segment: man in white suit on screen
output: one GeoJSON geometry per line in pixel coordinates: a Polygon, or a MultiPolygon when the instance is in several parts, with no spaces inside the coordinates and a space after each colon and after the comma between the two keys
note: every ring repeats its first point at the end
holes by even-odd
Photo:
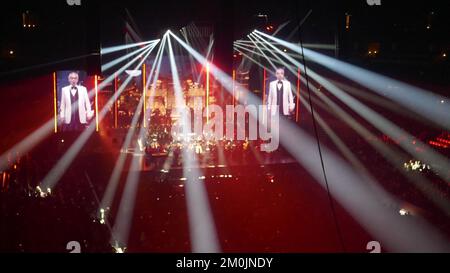
{"type": "Polygon", "coordinates": [[[60,113],[60,119],[63,124],[63,131],[74,131],[81,130],[86,127],[88,121],[94,116],[94,112],[91,108],[91,106],[87,90],[84,86],[78,85],[79,77],[78,72],[71,72],[68,76],[69,85],[62,88],[61,94],[60,113]]]}
{"type": "Polygon", "coordinates": [[[268,109],[272,116],[276,114],[278,109],[281,116],[288,118],[290,118],[293,111],[294,111],[295,107],[291,85],[291,83],[285,79],[284,74],[284,69],[279,67],[276,71],[276,80],[271,82],[269,86],[268,105],[268,109]]]}

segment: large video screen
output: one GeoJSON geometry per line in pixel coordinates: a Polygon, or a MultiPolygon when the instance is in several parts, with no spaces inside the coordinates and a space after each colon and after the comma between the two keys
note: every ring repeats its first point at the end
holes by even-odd
{"type": "Polygon", "coordinates": [[[95,90],[95,77],[87,75],[86,71],[68,70],[56,72],[56,107],[57,111],[58,129],[61,132],[71,132],[84,130],[94,119],[96,114],[94,110],[95,90]]]}

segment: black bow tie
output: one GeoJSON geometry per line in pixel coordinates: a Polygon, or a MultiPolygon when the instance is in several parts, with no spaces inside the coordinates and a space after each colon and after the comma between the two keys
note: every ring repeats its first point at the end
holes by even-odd
{"type": "Polygon", "coordinates": [[[77,90],[77,87],[76,86],[72,86],[71,89],[73,89],[77,90]]]}
{"type": "Polygon", "coordinates": [[[283,84],[283,82],[282,81],[278,81],[278,84],[283,84]]]}

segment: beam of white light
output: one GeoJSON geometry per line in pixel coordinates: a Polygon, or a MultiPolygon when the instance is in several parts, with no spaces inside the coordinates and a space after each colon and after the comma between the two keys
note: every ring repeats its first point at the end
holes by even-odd
{"type": "Polygon", "coordinates": [[[125,23],[126,33],[133,42],[133,40],[136,42],[141,42],[142,40],[141,36],[137,29],[133,19],[130,13],[126,9],[127,14],[131,20],[129,21],[131,22],[126,21],[125,23]]]}
{"type": "MultiPolygon", "coordinates": [[[[435,228],[419,216],[407,218],[402,218],[396,210],[385,206],[383,202],[396,203],[384,190],[372,186],[375,182],[367,183],[367,177],[361,177],[341,158],[334,154],[334,152],[321,145],[322,152],[329,163],[325,165],[327,176],[332,187],[333,197],[371,234],[388,250],[396,252],[446,252],[450,251],[448,239],[435,228]]],[[[316,148],[317,144],[313,138],[292,124],[284,123],[280,127],[283,144],[290,152],[313,176],[325,188],[325,184],[316,148]]]]}
{"type": "MultiPolygon", "coordinates": [[[[139,173],[138,168],[140,157],[133,156],[129,171],[127,176],[124,190],[120,202],[114,226],[112,230],[111,238],[112,242],[122,247],[127,247],[134,209],[139,180],[139,173]]],[[[122,159],[118,159],[124,162],[118,162],[119,165],[117,169],[115,168],[108,185],[109,192],[105,193],[103,208],[104,207],[111,203],[120,177],[120,173],[124,163],[126,155],[124,155],[122,159]],[[112,186],[109,188],[109,184],[112,186]]],[[[157,72],[155,75],[154,81],[156,82],[157,80],[163,52],[165,47],[166,39],[166,34],[163,38],[151,70],[153,71],[156,65],[157,72]]],[[[131,144],[131,136],[134,134],[135,128],[141,114],[144,98],[146,97],[142,96],[140,102],[133,119],[134,127],[133,125],[129,132],[130,138],[125,141],[128,142],[126,148],[131,144]]],[[[144,126],[140,126],[139,137],[143,134],[145,129],[144,126]]],[[[150,72],[147,82],[150,82],[153,72],[150,72]]]]}
{"type": "Polygon", "coordinates": [[[134,51],[127,54],[121,57],[111,61],[103,65],[102,66],[101,68],[102,72],[105,72],[110,68],[120,63],[137,54],[152,47],[153,47],[157,45],[153,43],[134,51]]]}
{"type": "Polygon", "coordinates": [[[252,41],[255,46],[256,50],[257,48],[259,52],[260,51],[264,58],[266,58],[266,59],[272,67],[274,71],[278,68],[274,65],[274,64],[267,56],[263,51],[257,44],[257,43],[254,39],[253,40],[249,34],[248,38],[252,41]]]}
{"type": "Polygon", "coordinates": [[[290,20],[289,20],[285,22],[280,25],[279,26],[275,32],[274,31],[273,36],[275,36],[284,28],[290,23],[290,20]]]}
{"type": "MultiPolygon", "coordinates": [[[[52,118],[22,140],[9,149],[0,156],[0,171],[2,171],[10,166],[11,162],[13,162],[22,155],[33,148],[44,139],[44,138],[53,133],[54,123],[54,118],[52,118]]],[[[146,52],[142,52],[132,60],[123,66],[117,71],[111,75],[103,81],[98,86],[98,90],[102,89],[114,79],[115,74],[119,74],[126,70],[130,66],[146,52]]],[[[90,99],[95,95],[95,89],[92,89],[88,93],[90,99]]],[[[78,107],[78,103],[72,103],[72,111],[76,111],[78,107]]]]}
{"type": "Polygon", "coordinates": [[[156,44],[159,42],[159,38],[155,40],[147,41],[124,45],[104,48],[101,49],[101,55],[105,55],[111,53],[123,50],[130,48],[145,45],[156,44]]]}
{"type": "MultiPolygon", "coordinates": [[[[406,159],[392,150],[383,142],[379,142],[367,141],[367,143],[375,149],[398,170],[410,180],[407,181],[412,181],[414,186],[418,188],[421,191],[444,212],[448,215],[450,215],[450,202],[441,198],[442,192],[423,176],[412,175],[404,169],[403,164],[406,159]]],[[[317,89],[314,85],[310,84],[311,90],[321,99],[327,104],[325,106],[315,98],[312,98],[315,104],[333,115],[337,115],[341,120],[347,124],[359,134],[363,139],[367,140],[377,138],[372,133],[347,113],[339,106],[317,89]]],[[[342,152],[349,161],[355,166],[355,170],[361,171],[366,176],[370,178],[370,181],[376,181],[369,173],[364,166],[354,155],[320,116],[319,114],[315,113],[318,123],[324,130],[330,138],[342,152]]],[[[309,105],[302,96],[300,100],[309,112],[311,111],[309,105]]],[[[302,82],[306,83],[306,79],[302,78],[302,82]]]]}
{"type": "MultiPolygon", "coordinates": [[[[430,186],[423,184],[427,181],[411,177],[416,186],[422,191],[428,191],[431,189],[434,194],[425,194],[434,202],[444,211],[448,214],[448,210],[449,206],[447,202],[439,199],[437,197],[439,191],[430,186]]],[[[334,91],[339,92],[340,95],[345,94],[342,90],[338,90],[338,88],[334,86],[322,77],[310,69],[308,67],[308,73],[311,77],[328,90],[329,90],[330,86],[334,91]]],[[[428,150],[429,151],[425,151],[425,157],[431,160],[435,162],[439,162],[439,160],[444,160],[444,165],[447,159],[438,154],[428,150]]],[[[401,146],[406,150],[413,154],[417,157],[425,161],[427,161],[421,157],[418,157],[417,152],[413,146],[409,144],[409,142],[401,146]]],[[[388,133],[392,130],[401,130],[393,124],[391,124],[392,126],[384,129],[388,130],[384,132],[394,138],[395,137],[388,133]]],[[[283,56],[286,58],[292,63],[297,66],[301,67],[301,64],[294,59],[288,56],[283,56]]],[[[268,44],[272,47],[280,54],[285,55],[282,51],[270,44],[268,44]]],[[[393,158],[397,158],[399,157],[394,157],[392,152],[389,152],[388,160],[393,158]]],[[[367,107],[363,105],[365,110],[373,112],[372,110],[367,107]]],[[[334,93],[336,97],[342,100],[340,96],[334,93]]],[[[441,175],[442,175],[445,168],[445,166],[441,171],[441,175]]],[[[371,119],[365,119],[372,123],[371,119]]],[[[384,149],[384,155],[388,152],[384,149]]],[[[378,120],[382,119],[382,117],[377,117],[378,120]]],[[[358,101],[353,100],[354,104],[358,101]]],[[[343,101],[345,103],[352,108],[349,104],[343,101]]],[[[359,112],[353,108],[358,114],[359,112]]],[[[418,143],[417,139],[415,143],[418,143]]],[[[303,79],[304,83],[306,81],[303,79]]],[[[425,145],[422,143],[423,147],[425,145]]],[[[413,138],[409,136],[411,139],[413,138]]]]}
{"type": "MultiPolygon", "coordinates": [[[[183,149],[183,171],[184,175],[187,179],[185,182],[186,199],[192,248],[192,252],[207,253],[216,252],[220,252],[220,247],[216,232],[213,216],[210,207],[208,197],[205,186],[197,180],[201,173],[196,168],[196,158],[195,153],[190,154],[189,149],[183,149]],[[192,166],[191,170],[188,166],[192,166]]],[[[168,40],[169,58],[173,80],[177,107],[181,108],[185,106],[176,63],[172,48],[170,36],[168,40]]],[[[191,121],[187,119],[187,115],[182,115],[183,121],[183,132],[185,136],[190,130],[191,121]]]]}
{"type": "MultiPolygon", "coordinates": [[[[327,175],[333,178],[333,197],[352,215],[361,223],[363,227],[392,251],[405,252],[446,252],[450,251],[447,239],[435,228],[419,217],[405,219],[400,217],[397,211],[384,207],[377,197],[382,196],[389,198],[384,192],[374,193],[372,188],[363,183],[360,176],[356,175],[348,164],[325,147],[321,149],[331,163],[327,165],[327,175]]],[[[317,142],[302,130],[284,119],[280,119],[280,129],[283,133],[280,137],[281,142],[296,159],[301,164],[309,171],[320,185],[326,187],[317,147],[317,142]]],[[[212,64],[211,71],[228,92],[232,93],[232,79],[212,64]]],[[[188,46],[178,37],[170,33],[178,42],[202,64],[206,61],[204,57],[188,46]]],[[[249,101],[257,103],[259,99],[248,90],[249,101]]]]}
{"type": "MultiPolygon", "coordinates": [[[[427,180],[423,178],[418,178],[404,171],[402,164],[405,160],[400,159],[398,155],[392,151],[390,151],[389,147],[380,147],[381,144],[369,142],[370,145],[376,145],[373,147],[380,151],[382,155],[413,182],[415,186],[425,194],[431,200],[447,214],[450,213],[449,209],[450,207],[448,202],[438,197],[441,195],[440,190],[435,187],[427,180]]],[[[350,123],[349,125],[353,128],[359,133],[364,132],[364,134],[360,134],[366,139],[372,139],[375,137],[365,128],[358,124],[354,124],[350,123]]],[[[316,90],[317,88],[310,84],[312,90],[315,90],[318,96],[325,100],[329,100],[328,104],[329,103],[333,103],[319,91],[316,90]]],[[[341,119],[345,122],[354,119],[344,112],[345,117],[341,119]]],[[[301,77],[302,82],[306,85],[306,81],[304,77],[301,77]]],[[[332,107],[340,107],[335,105],[332,107]]]]}
{"type": "MultiPolygon", "coordinates": [[[[365,141],[377,151],[409,180],[426,196],[433,202],[444,212],[448,215],[450,215],[450,202],[444,198],[441,197],[442,195],[441,191],[432,183],[423,176],[414,175],[404,169],[403,164],[407,159],[406,157],[391,149],[388,145],[383,142],[373,141],[365,141]]],[[[326,105],[322,106],[320,102],[316,101],[316,98],[312,98],[315,104],[325,110],[338,117],[365,140],[375,139],[378,138],[363,126],[354,118],[320,91],[314,86],[310,84],[311,89],[326,105]]],[[[301,81],[305,82],[304,77],[301,81]]],[[[359,166],[357,169],[361,169],[359,166]]]]}
{"type": "MultiPolygon", "coordinates": [[[[374,103],[392,111],[397,113],[414,119],[420,121],[424,120],[416,115],[412,116],[398,107],[398,104],[383,97],[379,97],[374,94],[369,93],[364,90],[359,89],[336,81],[330,81],[332,83],[348,92],[368,100],[374,103]]],[[[250,57],[242,51],[240,49],[250,53],[255,54],[261,57],[265,57],[265,58],[283,66],[287,67],[289,71],[293,72],[295,68],[291,65],[286,63],[280,63],[280,61],[271,57],[262,55],[262,54],[248,48],[249,46],[243,46],[239,44],[234,45],[235,50],[241,53],[250,60],[254,63],[265,69],[269,71],[270,69],[262,65],[261,63],[250,57]]],[[[255,49],[254,45],[252,48],[255,49]]]]}
{"type": "MultiPolygon", "coordinates": [[[[448,201],[438,197],[442,195],[439,189],[433,186],[430,181],[422,177],[420,178],[405,171],[402,165],[405,161],[405,159],[401,159],[395,152],[391,151],[389,147],[383,143],[373,142],[367,142],[376,149],[390,162],[408,178],[421,191],[440,208],[447,214],[450,214],[450,205],[448,201]]],[[[365,139],[373,139],[376,137],[372,134],[349,115],[341,110],[340,115],[342,120],[347,123],[365,139]]],[[[311,89],[323,100],[326,100],[328,105],[334,109],[340,109],[340,107],[336,105],[328,98],[321,93],[314,85],[310,84],[311,89]]],[[[306,84],[305,78],[301,77],[302,82],[306,84]]],[[[329,110],[327,107],[323,109],[329,110]]]]}
{"type": "MultiPolygon", "coordinates": [[[[194,61],[191,55],[187,56],[189,57],[191,68],[191,70],[194,76],[198,74],[198,77],[200,77],[201,73],[199,74],[197,73],[197,69],[195,65],[194,61]]],[[[182,31],[185,29],[183,28],[181,32],[186,41],[186,43],[190,45],[190,42],[188,38],[187,31],[182,31]]],[[[199,82],[198,80],[197,82],[199,82]]]]}
{"type": "MultiPolygon", "coordinates": [[[[303,43],[303,47],[305,48],[309,48],[325,50],[335,50],[335,48],[336,48],[334,44],[319,44],[307,43],[303,43]]],[[[253,44],[249,41],[245,40],[238,40],[234,42],[237,43],[239,43],[249,45],[253,44]]],[[[279,44],[276,42],[271,43],[275,45],[279,44]]],[[[302,56],[300,54],[296,54],[294,55],[298,55],[302,56]]],[[[277,35],[273,35],[271,36],[275,36],[277,35]]]]}
{"type": "MultiPolygon", "coordinates": [[[[138,156],[133,156],[127,176],[125,187],[121,198],[118,211],[116,217],[115,223],[112,229],[111,239],[111,243],[115,243],[122,247],[126,247],[128,244],[129,234],[131,226],[135,204],[136,196],[138,187],[140,170],[138,170],[139,158],[138,156]]],[[[137,123],[142,111],[143,102],[144,98],[141,98],[140,102],[136,110],[137,114],[132,121],[137,123]]],[[[113,195],[110,200],[106,200],[109,202],[112,202],[113,195]]],[[[119,177],[117,177],[116,184],[119,180],[119,177]]],[[[113,185],[116,187],[118,185],[113,185]]]]}
{"type": "Polygon", "coordinates": [[[446,179],[447,171],[450,170],[450,162],[446,157],[436,152],[427,145],[414,137],[404,130],[395,124],[374,111],[337,87],[321,76],[308,69],[308,74],[326,89],[332,93],[340,100],[373,125],[379,130],[393,139],[405,139],[399,142],[399,146],[400,146],[416,158],[428,163],[436,170],[438,170],[438,174],[445,180],[446,179]],[[414,140],[418,146],[422,146],[424,150],[420,152],[416,150],[416,145],[411,144],[414,140]]]}
{"type": "Polygon", "coordinates": [[[269,59],[272,63],[276,63],[281,64],[279,61],[273,58],[264,55],[260,53],[241,45],[237,44],[235,44],[233,48],[236,51],[241,54],[245,57],[242,61],[246,58],[252,62],[252,63],[256,64],[261,67],[272,73],[275,73],[275,70],[271,70],[271,68],[265,66],[258,61],[254,58],[244,52],[247,52],[253,56],[256,55],[260,57],[259,60],[262,57],[267,59],[269,62],[269,59]]]}
{"type": "MultiPolygon", "coordinates": [[[[344,158],[354,166],[353,170],[357,173],[363,177],[364,182],[368,184],[369,187],[375,188],[374,194],[378,193],[382,193],[384,195],[376,197],[379,200],[387,200],[382,196],[388,196],[390,200],[396,202],[398,205],[400,202],[396,197],[389,193],[385,192],[370,172],[351,150],[344,142],[325,121],[316,111],[313,116],[316,118],[318,124],[323,130],[327,135],[342,154],[343,154],[344,158]]],[[[309,102],[306,101],[304,97],[300,97],[300,101],[311,114],[312,112],[309,102]]],[[[324,160],[327,161],[326,157],[324,160]]]]}
{"type": "MultiPolygon", "coordinates": [[[[308,75],[318,83],[324,87],[336,97],[344,103],[379,130],[393,139],[404,139],[404,141],[400,141],[399,144],[404,150],[408,152],[416,158],[420,159],[425,162],[429,163],[434,169],[438,171],[438,175],[442,177],[445,181],[447,178],[447,173],[450,168],[450,162],[446,157],[436,152],[427,145],[419,140],[416,139],[407,132],[392,122],[385,118],[334,85],[329,81],[312,70],[308,67],[308,75]],[[422,152],[417,151],[416,146],[411,143],[415,141],[417,145],[424,147],[422,152]]],[[[298,61],[289,56],[285,55],[284,57],[288,59],[292,63],[300,68],[304,73],[304,69],[298,61]]],[[[267,44],[272,47],[281,54],[284,53],[270,43],[267,44]]],[[[261,39],[264,39],[257,34],[261,39]]]]}
{"type": "Polygon", "coordinates": [[[388,99],[388,98],[380,96],[371,92],[366,92],[369,90],[352,86],[339,81],[333,80],[330,79],[330,82],[348,93],[352,94],[359,99],[361,98],[395,113],[418,122],[423,122],[421,123],[427,122],[422,116],[416,115],[411,115],[410,111],[405,111],[405,109],[397,104],[396,102],[388,99]]]}
{"type": "Polygon", "coordinates": [[[291,72],[295,72],[295,68],[287,63],[278,59],[273,58],[266,55],[266,57],[262,54],[243,46],[239,45],[235,44],[237,45],[234,45],[234,49],[242,54],[247,58],[256,64],[264,68],[268,71],[272,72],[274,75],[275,71],[276,70],[272,70],[269,68],[264,66],[259,62],[242,51],[243,50],[254,55],[265,58],[284,67],[290,71],[291,72]]]}
{"type": "MultiPolygon", "coordinates": [[[[284,66],[292,73],[295,75],[297,74],[297,73],[296,69],[294,69],[280,57],[279,53],[278,55],[274,50],[270,50],[267,46],[265,42],[261,42],[262,41],[260,37],[252,34],[249,35],[253,37],[254,37],[262,46],[264,49],[271,53],[271,55],[275,57],[279,62],[285,64],[284,66]]],[[[283,56],[287,58],[288,56],[290,59],[294,59],[294,58],[284,53],[285,54],[281,54],[281,56],[283,56]]],[[[279,49],[272,45],[273,44],[267,44],[277,50],[279,50],[279,49]]],[[[282,52],[281,50],[278,52],[282,52]]],[[[297,66],[300,67],[301,65],[297,66]]]]}
{"type": "MultiPolygon", "coordinates": [[[[113,73],[98,85],[98,89],[100,90],[103,88],[112,81],[114,80],[115,76],[120,74],[124,72],[129,67],[145,54],[147,56],[152,52],[155,47],[151,47],[147,49],[149,51],[144,51],[142,52],[130,61],[115,72],[113,73]]],[[[91,93],[90,96],[94,95],[96,93],[92,92],[95,90],[90,90],[93,91],[89,93],[91,93]]],[[[139,67],[134,68],[137,69],[141,67],[139,67]]],[[[144,58],[144,62],[146,57],[144,58]]]]}
{"type": "Polygon", "coordinates": [[[337,47],[333,44],[317,44],[305,43],[304,42],[303,47],[308,48],[320,49],[331,50],[335,50],[336,48],[337,47]]]}
{"type": "MultiPolygon", "coordinates": [[[[156,66],[152,66],[152,68],[147,79],[146,84],[145,90],[149,89],[150,83],[150,81],[153,88],[152,91],[156,90],[156,87],[159,76],[162,59],[162,57],[166,43],[167,36],[165,34],[163,40],[164,43],[161,45],[160,50],[157,55],[157,58],[159,54],[159,59],[155,58],[156,66]],[[155,76],[154,76],[152,81],[150,80],[153,75],[154,72],[155,74],[155,76]]],[[[152,105],[151,101],[148,105],[152,105]]],[[[152,99],[151,95],[150,98],[151,99],[152,99]]],[[[146,116],[148,116],[147,113],[146,116]]]]}
{"type": "MultiPolygon", "coordinates": [[[[92,122],[82,133],[63,156],[45,177],[41,183],[41,188],[48,189],[52,189],[56,184],[62,176],[73,161],[84,145],[95,130],[96,124],[92,122]]],[[[98,120],[101,121],[107,113],[110,107],[116,100],[120,95],[125,88],[127,84],[131,81],[132,77],[128,76],[117,92],[110,98],[106,104],[99,113],[95,113],[98,115],[98,120]]],[[[146,54],[135,68],[135,69],[139,68],[146,59],[151,52],[150,48],[147,52],[142,52],[146,54]]]]}
{"type": "MultiPolygon", "coordinates": [[[[363,172],[365,182],[367,182],[367,192],[375,186],[375,191],[372,190],[373,194],[372,196],[378,200],[383,200],[385,203],[387,199],[389,203],[395,203],[396,201],[392,196],[384,192],[375,182],[372,178],[367,172],[363,172]]],[[[433,230],[433,228],[421,220],[418,221],[419,225],[415,230],[419,235],[422,231],[430,233],[431,237],[438,238],[440,237],[437,230],[433,230]]],[[[421,245],[416,242],[414,242],[416,248],[411,248],[413,244],[409,246],[400,240],[397,240],[397,242],[394,241],[390,242],[394,250],[396,247],[400,251],[420,251],[417,247],[421,245]]],[[[447,249],[442,245],[438,244],[438,239],[433,242],[431,241],[428,242],[426,247],[430,250],[447,249]]],[[[442,200],[438,200],[436,203],[445,211],[448,213],[448,202],[442,202],[442,200]]],[[[355,158],[349,154],[347,149],[346,155],[352,163],[361,166],[358,162],[354,160],[355,158]]],[[[424,187],[429,191],[429,187],[423,184],[423,180],[419,185],[416,178],[416,184],[417,184],[424,189],[424,187]]],[[[335,163],[327,164],[326,163],[327,173],[329,175],[328,166],[335,163]]],[[[335,143],[342,144],[342,142],[340,142],[336,139],[334,139],[335,143]]],[[[392,216],[398,215],[394,211],[392,216]]],[[[367,219],[367,223],[373,220],[367,219]]],[[[394,158],[391,152],[391,157],[389,158],[394,158]]],[[[344,148],[341,144],[340,149],[344,148]]],[[[392,214],[392,210],[388,213],[392,214]]],[[[327,151],[326,155],[330,154],[327,151]]],[[[375,231],[374,233],[380,233],[375,231]]],[[[389,237],[388,240],[392,240],[389,237]]],[[[429,241],[429,238],[425,239],[429,241]]],[[[328,176],[331,177],[335,178],[333,176],[328,176]]],[[[332,135],[330,133],[330,138],[332,135]]],[[[345,149],[342,151],[346,151],[345,149]]]]}
{"type": "MultiPolygon", "coordinates": [[[[153,104],[154,97],[152,94],[157,91],[156,90],[157,84],[159,77],[162,59],[162,55],[163,55],[167,37],[167,35],[164,35],[164,44],[162,44],[159,50],[155,59],[156,67],[154,64],[152,67],[147,79],[145,88],[145,92],[147,91],[151,81],[152,83],[152,88],[150,91],[149,102],[146,104],[152,106],[153,104]],[[152,78],[153,76],[153,80],[151,80],[152,78]]],[[[148,120],[144,120],[144,125],[150,120],[151,116],[150,111],[151,113],[151,107],[149,107],[146,111],[144,117],[148,120]]],[[[147,126],[143,126],[139,135],[141,138],[143,134],[142,130],[147,126]]]]}
{"type": "MultiPolygon", "coordinates": [[[[249,35],[249,37],[253,37],[256,41],[262,45],[262,47],[260,47],[261,50],[266,51],[269,53],[271,53],[273,56],[273,50],[268,49],[266,45],[265,47],[265,44],[260,42],[257,36],[252,33],[252,34],[249,35]]],[[[234,45],[238,45],[246,47],[253,49],[257,49],[256,48],[254,44],[243,43],[239,42],[235,42],[234,45]]],[[[299,54],[290,52],[284,52],[284,54],[288,55],[294,58],[300,59],[303,57],[299,54]]],[[[273,45],[275,45],[275,43],[270,43],[273,45]]],[[[307,59],[306,57],[305,59],[307,59]]]]}
{"type": "MultiPolygon", "coordinates": [[[[276,58],[271,57],[266,55],[264,55],[249,48],[249,46],[244,46],[239,44],[235,44],[234,49],[242,54],[248,58],[253,62],[261,67],[267,69],[265,70],[272,72],[274,75],[275,71],[273,71],[269,68],[264,66],[253,58],[250,57],[241,50],[243,50],[254,55],[256,55],[260,57],[266,58],[266,59],[278,64],[283,67],[284,67],[289,71],[295,75],[297,74],[296,67],[293,65],[284,61],[274,52],[268,49],[267,47],[262,50],[266,50],[271,53],[271,55],[275,56],[276,58]]],[[[254,38],[258,39],[257,37],[254,38]]],[[[254,48],[256,47],[251,47],[254,48]]]]}
{"type": "Polygon", "coordinates": [[[48,121],[26,137],[18,143],[3,153],[0,157],[0,172],[2,172],[15,162],[16,158],[18,158],[23,155],[28,151],[32,149],[46,137],[53,132],[54,126],[54,122],[53,118],[48,121]]]}
{"type": "Polygon", "coordinates": [[[271,69],[265,66],[253,58],[242,51],[237,47],[235,47],[235,50],[242,54],[243,56],[251,61],[255,64],[264,69],[265,69],[270,72],[273,73],[275,72],[275,70],[271,70],[271,69]]]}
{"type": "Polygon", "coordinates": [[[189,32],[188,36],[192,37],[193,44],[193,48],[197,48],[199,49],[204,48],[207,46],[204,40],[205,39],[199,38],[202,37],[202,34],[197,26],[193,23],[192,23],[185,29],[189,32]]]}
{"type": "Polygon", "coordinates": [[[99,210],[108,210],[112,203],[114,196],[116,192],[120,177],[121,174],[126,161],[127,153],[123,152],[130,146],[133,135],[134,135],[135,129],[134,129],[140,117],[140,113],[139,109],[143,106],[143,98],[139,102],[138,106],[135,111],[130,127],[128,131],[117,160],[116,161],[113,171],[109,179],[106,190],[100,203],[99,210]]]}
{"type": "MultiPolygon", "coordinates": [[[[449,101],[449,98],[435,94],[431,92],[402,82],[355,66],[306,48],[303,51],[305,56],[317,63],[366,87],[404,106],[410,110],[447,129],[450,130],[450,107],[438,103],[442,100],[449,101]]],[[[267,37],[298,53],[302,53],[302,48],[296,45],[258,31],[255,32],[258,34],[267,37]]]]}
{"type": "MultiPolygon", "coordinates": [[[[233,90],[233,84],[231,78],[215,66],[216,65],[211,64],[210,67],[210,71],[213,76],[217,79],[221,81],[222,85],[229,91],[229,90],[233,90]],[[227,80],[223,79],[228,79],[228,82],[227,80]]],[[[208,62],[206,58],[196,51],[191,47],[184,42],[177,36],[170,31],[169,30],[169,34],[189,52],[201,65],[206,66],[208,62]]]]}
{"type": "Polygon", "coordinates": [[[330,82],[348,93],[352,94],[356,97],[361,98],[391,111],[406,117],[414,118],[418,117],[415,115],[411,116],[408,112],[404,111],[399,105],[392,101],[384,97],[377,96],[377,95],[366,91],[368,90],[358,88],[335,80],[330,80],[330,82]]]}
{"type": "MultiPolygon", "coordinates": [[[[439,198],[440,194],[440,190],[430,184],[430,182],[423,178],[419,178],[408,173],[404,172],[402,165],[398,165],[405,161],[400,159],[398,155],[389,149],[389,147],[384,147],[382,144],[369,142],[368,143],[381,152],[382,155],[389,161],[398,169],[412,181],[416,187],[420,190],[431,200],[448,215],[450,206],[448,201],[439,198]]],[[[362,136],[366,139],[372,139],[368,135],[372,134],[368,130],[363,127],[359,124],[351,124],[351,126],[357,126],[358,132],[365,132],[362,136]]],[[[353,119],[347,114],[342,120],[346,122],[353,119]]],[[[324,96],[321,92],[316,90],[316,93],[324,99],[329,100],[326,96],[324,96]]],[[[347,157],[351,159],[351,162],[355,164],[356,161],[347,153],[347,157]]],[[[306,85],[306,81],[304,77],[302,77],[302,82],[306,85]]],[[[310,86],[313,90],[317,88],[310,84],[310,86]]],[[[334,139],[335,143],[340,143],[335,137],[334,139]]],[[[345,148],[341,145],[340,145],[341,149],[345,148]]],[[[277,51],[281,54],[284,54],[280,51],[277,51]]],[[[300,65],[297,62],[296,65],[300,65]]],[[[288,67],[288,64],[284,65],[288,67]]]]}
{"type": "MultiPolygon", "coordinates": [[[[210,42],[206,51],[206,59],[210,60],[211,59],[213,44],[214,46],[214,40],[211,36],[210,42]]],[[[204,65],[203,67],[202,65],[200,73],[197,78],[197,81],[195,82],[199,83],[201,80],[201,78],[205,69],[204,65]]],[[[192,55],[188,55],[190,56],[191,59],[192,57],[192,55]]],[[[193,59],[192,60],[193,62],[193,59]]],[[[194,66],[195,68],[195,65],[194,66]]]]}

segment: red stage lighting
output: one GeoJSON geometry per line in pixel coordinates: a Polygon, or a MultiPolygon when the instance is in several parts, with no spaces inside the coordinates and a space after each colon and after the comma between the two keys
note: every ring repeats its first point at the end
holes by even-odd
{"type": "Polygon", "coordinates": [[[236,89],[235,91],[236,86],[235,88],[236,76],[236,70],[233,70],[232,73],[232,87],[233,91],[232,89],[233,97],[233,106],[235,106],[235,97],[236,95],[235,93],[236,89]]]}
{"type": "Polygon", "coordinates": [[[98,76],[96,75],[94,76],[95,94],[95,115],[96,121],[95,119],[96,125],[96,130],[97,132],[99,131],[99,127],[98,110],[98,76]]]}
{"type": "MultiPolygon", "coordinates": [[[[118,106],[119,100],[117,100],[114,104],[114,128],[118,129],[118,106]]],[[[114,82],[114,96],[117,91],[118,89],[118,78],[117,73],[115,73],[114,82]]]]}
{"type": "Polygon", "coordinates": [[[272,32],[274,30],[274,26],[272,25],[268,25],[264,28],[269,32],[272,32]]]}
{"type": "Polygon", "coordinates": [[[299,107],[300,91],[300,68],[298,68],[297,75],[297,91],[296,108],[296,122],[298,122],[299,118],[299,107]]]}
{"type": "Polygon", "coordinates": [[[146,128],[146,107],[147,109],[146,102],[146,76],[147,78],[146,71],[146,66],[145,62],[142,66],[142,81],[143,91],[142,95],[144,100],[143,101],[143,127],[146,128]]]}
{"type": "Polygon", "coordinates": [[[263,105],[266,105],[266,88],[267,72],[265,68],[263,71],[263,105]]]}
{"type": "Polygon", "coordinates": [[[209,102],[210,84],[210,80],[209,76],[210,72],[210,65],[208,62],[206,65],[206,108],[207,118],[207,122],[209,122],[209,102]]]}
{"type": "Polygon", "coordinates": [[[58,124],[57,119],[58,121],[57,104],[57,87],[56,72],[53,72],[53,88],[54,106],[54,132],[57,133],[57,131],[58,127],[57,126],[58,124]]]}

